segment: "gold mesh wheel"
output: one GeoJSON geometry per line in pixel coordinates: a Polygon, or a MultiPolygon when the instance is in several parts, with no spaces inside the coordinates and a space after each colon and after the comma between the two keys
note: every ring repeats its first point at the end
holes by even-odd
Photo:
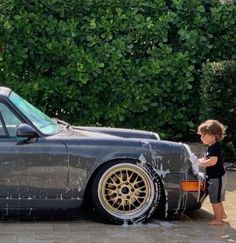
{"type": "Polygon", "coordinates": [[[137,217],[143,214],[150,206],[153,200],[154,195],[155,191],[153,182],[151,178],[144,168],[130,163],[121,163],[111,167],[107,170],[105,172],[100,179],[98,186],[98,196],[101,204],[104,209],[110,214],[119,218],[125,219],[129,219],[133,217],[137,217]]]}

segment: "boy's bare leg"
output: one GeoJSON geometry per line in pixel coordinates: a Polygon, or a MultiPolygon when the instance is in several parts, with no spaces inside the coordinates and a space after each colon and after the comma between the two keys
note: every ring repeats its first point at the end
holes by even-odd
{"type": "Polygon", "coordinates": [[[214,212],[215,219],[207,223],[210,225],[214,225],[219,226],[223,225],[224,221],[222,219],[222,213],[223,215],[221,203],[212,203],[213,212],[214,212]]]}
{"type": "Polygon", "coordinates": [[[225,212],[224,207],[222,202],[220,202],[221,209],[222,215],[221,214],[222,217],[220,218],[225,219],[227,218],[227,216],[225,212]]]}

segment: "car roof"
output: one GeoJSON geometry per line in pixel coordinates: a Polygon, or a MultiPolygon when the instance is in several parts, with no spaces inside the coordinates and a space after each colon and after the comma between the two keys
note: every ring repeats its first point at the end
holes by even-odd
{"type": "Polygon", "coordinates": [[[10,88],[0,86],[0,95],[3,96],[8,97],[12,91],[10,88]]]}

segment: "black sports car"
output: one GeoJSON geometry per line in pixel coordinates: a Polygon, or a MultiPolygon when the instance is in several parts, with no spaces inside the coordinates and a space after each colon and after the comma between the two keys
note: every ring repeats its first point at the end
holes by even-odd
{"type": "Polygon", "coordinates": [[[138,130],[72,126],[60,120],[50,118],[8,88],[0,86],[0,208],[9,210],[18,209],[40,210],[45,209],[74,209],[79,210],[85,202],[91,205],[94,211],[104,219],[114,223],[125,223],[142,222],[150,217],[155,212],[164,212],[166,217],[170,213],[178,213],[192,209],[199,208],[206,195],[204,183],[190,159],[191,152],[188,146],[181,143],[162,141],[156,133],[138,130]]]}

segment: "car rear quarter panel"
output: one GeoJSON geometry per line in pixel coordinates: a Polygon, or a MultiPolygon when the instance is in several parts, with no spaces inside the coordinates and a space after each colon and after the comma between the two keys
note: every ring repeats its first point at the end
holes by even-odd
{"type": "Polygon", "coordinates": [[[152,166],[153,170],[159,177],[163,184],[165,195],[165,207],[166,211],[175,211],[177,212],[185,210],[188,208],[194,208],[198,200],[199,193],[186,193],[182,191],[180,183],[183,180],[197,180],[196,176],[192,175],[191,165],[184,146],[182,143],[178,143],[160,140],[142,139],[112,139],[83,138],[79,139],[65,141],[68,147],[70,166],[70,187],[73,197],[79,197],[83,198],[89,180],[93,178],[97,170],[101,166],[104,164],[114,160],[130,159],[138,162],[140,166],[144,166],[145,164],[149,164],[152,166]]]}
{"type": "Polygon", "coordinates": [[[179,175],[181,172],[181,162],[180,164],[182,146],[178,145],[179,144],[164,141],[152,140],[121,139],[117,140],[113,139],[92,139],[82,138],[84,139],[70,140],[66,141],[69,153],[70,169],[70,189],[76,193],[81,192],[80,196],[82,196],[90,178],[97,169],[104,164],[110,161],[120,159],[129,159],[138,161],[141,166],[146,163],[150,164],[161,179],[166,188],[174,190],[179,187],[179,175]]]}

